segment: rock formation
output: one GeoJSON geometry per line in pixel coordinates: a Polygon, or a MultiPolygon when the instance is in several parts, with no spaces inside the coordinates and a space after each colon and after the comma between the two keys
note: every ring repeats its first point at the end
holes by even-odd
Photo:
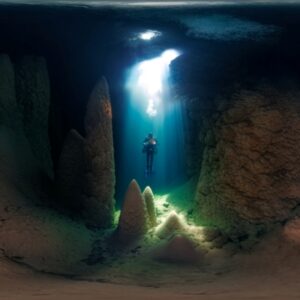
{"type": "Polygon", "coordinates": [[[21,120],[21,115],[19,111],[17,106],[15,84],[15,73],[14,68],[10,60],[9,56],[5,54],[1,54],[0,57],[0,117],[0,125],[8,127],[12,129],[20,129],[21,125],[22,125],[21,120]]]}
{"type": "Polygon", "coordinates": [[[124,200],[119,221],[118,232],[119,239],[123,242],[129,242],[133,240],[137,239],[147,232],[147,210],[146,205],[141,192],[140,188],[138,184],[135,180],[132,180],[127,190],[124,200]]]}
{"type": "Polygon", "coordinates": [[[148,185],[143,192],[143,196],[146,206],[148,214],[149,224],[150,227],[155,227],[157,224],[155,207],[154,200],[154,196],[152,191],[150,187],[148,185]]]}
{"type": "Polygon", "coordinates": [[[33,154],[29,143],[25,135],[21,111],[17,103],[17,98],[15,84],[15,75],[14,68],[8,56],[3,54],[0,57],[0,141],[0,164],[1,168],[0,175],[0,181],[3,180],[15,186],[15,188],[21,191],[33,200],[38,200],[39,196],[36,193],[41,191],[40,183],[40,167],[33,154]]]}
{"type": "Polygon", "coordinates": [[[220,104],[218,114],[205,138],[205,146],[195,204],[195,210],[202,223],[215,225],[232,235],[247,232],[249,226],[258,224],[265,225],[283,221],[291,217],[292,213],[300,203],[300,151],[300,113],[299,92],[282,92],[266,87],[261,87],[255,91],[241,90],[228,100],[226,106],[220,104]]]}
{"type": "Polygon", "coordinates": [[[171,212],[166,219],[157,229],[156,233],[158,237],[162,239],[167,238],[171,236],[176,233],[181,233],[185,231],[185,225],[176,212],[171,212]]]}
{"type": "Polygon", "coordinates": [[[114,209],[114,198],[115,180],[114,157],[113,138],[112,123],[112,112],[108,88],[106,80],[103,78],[98,82],[91,95],[87,108],[85,119],[86,141],[84,149],[85,163],[85,185],[84,189],[85,197],[85,211],[86,219],[92,224],[104,228],[111,226],[113,221],[114,209]]]}
{"type": "Polygon", "coordinates": [[[57,172],[57,178],[58,190],[61,201],[69,208],[75,209],[75,211],[82,211],[83,207],[83,191],[84,169],[84,145],[85,141],[83,137],[75,130],[71,130],[68,135],[66,139],[60,156],[58,169],[57,172]]]}
{"type": "Polygon", "coordinates": [[[50,86],[47,65],[45,59],[41,57],[32,57],[28,56],[23,58],[16,66],[16,82],[17,102],[21,112],[24,130],[33,152],[43,170],[47,173],[49,177],[53,178],[53,169],[48,131],[49,108],[50,104],[50,86]]]}

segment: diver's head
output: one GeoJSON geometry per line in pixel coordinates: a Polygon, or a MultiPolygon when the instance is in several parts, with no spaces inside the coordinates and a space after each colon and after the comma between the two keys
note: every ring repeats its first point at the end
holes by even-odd
{"type": "Polygon", "coordinates": [[[151,133],[149,133],[148,136],[149,138],[153,138],[153,134],[151,133]]]}

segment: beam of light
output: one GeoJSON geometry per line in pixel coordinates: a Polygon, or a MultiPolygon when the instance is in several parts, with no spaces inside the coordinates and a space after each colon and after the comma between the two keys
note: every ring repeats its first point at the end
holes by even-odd
{"type": "Polygon", "coordinates": [[[169,50],[167,50],[162,53],[161,58],[165,63],[166,64],[169,66],[171,62],[177,58],[180,54],[177,50],[171,49],[169,50]]]}
{"type": "Polygon", "coordinates": [[[142,60],[128,69],[126,81],[126,96],[123,103],[124,113],[122,119],[122,123],[119,130],[121,138],[119,172],[118,170],[119,189],[125,192],[129,181],[134,178],[138,181],[141,187],[149,185],[157,191],[164,190],[168,187],[173,186],[183,180],[184,174],[184,146],[183,115],[180,101],[175,101],[172,96],[170,80],[172,79],[172,69],[170,64],[181,54],[177,51],[172,49],[166,50],[151,59],[142,60]],[[157,152],[154,157],[153,166],[153,174],[149,175],[145,172],[146,168],[146,155],[142,150],[145,137],[151,132],[158,141],[157,152]]]}
{"type": "Polygon", "coordinates": [[[156,58],[151,60],[145,61],[143,62],[138,65],[138,71],[139,73],[137,82],[139,87],[147,93],[149,97],[153,97],[158,94],[162,92],[162,88],[163,76],[165,72],[165,64],[163,64],[160,58],[156,58]]]}
{"type": "Polygon", "coordinates": [[[157,115],[157,111],[154,106],[154,100],[152,99],[150,99],[148,104],[147,111],[146,110],[147,114],[151,117],[155,117],[157,115]]]}
{"type": "Polygon", "coordinates": [[[168,74],[169,66],[173,60],[177,58],[181,54],[176,50],[170,49],[163,52],[159,57],[149,60],[144,61],[137,65],[137,71],[138,72],[137,79],[137,88],[139,88],[143,94],[148,104],[147,107],[146,112],[150,117],[154,117],[157,115],[159,103],[162,101],[162,97],[164,88],[164,83],[168,74]]]}

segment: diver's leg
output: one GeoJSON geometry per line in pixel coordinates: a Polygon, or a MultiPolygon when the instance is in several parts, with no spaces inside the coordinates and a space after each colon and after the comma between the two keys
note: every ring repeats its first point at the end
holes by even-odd
{"type": "Polygon", "coordinates": [[[150,173],[152,173],[153,169],[153,156],[154,156],[152,152],[150,155],[149,161],[150,159],[149,163],[150,169],[150,173]]]}
{"type": "Polygon", "coordinates": [[[147,162],[146,163],[146,172],[149,173],[150,171],[150,154],[151,153],[147,152],[146,157],[147,162]]]}

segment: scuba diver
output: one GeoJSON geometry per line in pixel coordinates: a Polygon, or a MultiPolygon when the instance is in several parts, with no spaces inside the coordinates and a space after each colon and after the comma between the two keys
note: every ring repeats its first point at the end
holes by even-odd
{"type": "Polygon", "coordinates": [[[153,170],[153,164],[154,154],[158,153],[157,152],[157,140],[154,138],[152,133],[149,133],[146,137],[143,143],[143,153],[147,154],[146,155],[146,174],[148,175],[152,174],[153,170]]]}

